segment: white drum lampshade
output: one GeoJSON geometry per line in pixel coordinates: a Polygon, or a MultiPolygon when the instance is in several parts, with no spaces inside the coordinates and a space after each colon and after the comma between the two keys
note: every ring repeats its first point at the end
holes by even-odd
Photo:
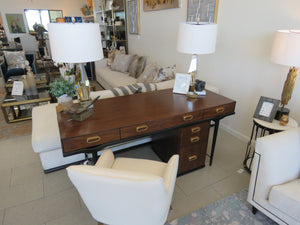
{"type": "Polygon", "coordinates": [[[214,53],[215,51],[216,42],[217,34],[217,24],[213,23],[179,23],[178,35],[177,44],[177,51],[182,53],[191,54],[207,54],[214,53]]]}
{"type": "Polygon", "coordinates": [[[53,61],[60,63],[84,63],[99,60],[103,58],[103,53],[100,33],[99,24],[95,23],[50,23],[48,26],[49,38],[51,49],[52,57],[53,61]]]}
{"type": "Polygon", "coordinates": [[[271,61],[275,62],[276,63],[288,66],[291,66],[300,67],[300,30],[278,30],[276,33],[272,49],[271,56],[271,61]]]}

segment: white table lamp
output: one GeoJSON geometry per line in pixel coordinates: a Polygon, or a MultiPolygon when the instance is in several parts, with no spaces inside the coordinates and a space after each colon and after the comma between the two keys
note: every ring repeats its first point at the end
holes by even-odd
{"type": "Polygon", "coordinates": [[[289,114],[289,109],[284,108],[288,103],[291,98],[295,83],[296,78],[297,76],[298,68],[300,65],[300,30],[278,30],[276,33],[272,49],[271,56],[271,61],[280,64],[285,65],[290,67],[283,89],[281,97],[281,102],[282,106],[281,109],[275,119],[280,119],[282,114],[289,114]]]}
{"type": "MultiPolygon", "coordinates": [[[[197,73],[198,54],[210,54],[215,52],[216,41],[217,35],[217,24],[213,23],[203,23],[190,22],[186,23],[179,23],[178,35],[177,44],[177,51],[182,53],[193,54],[190,66],[188,72],[192,76],[191,87],[191,92],[194,92],[194,80],[197,73]]],[[[189,93],[190,98],[196,97],[195,93],[189,93]]]]}
{"type": "Polygon", "coordinates": [[[86,74],[83,63],[85,63],[99,60],[103,58],[103,53],[100,33],[99,24],[95,23],[49,23],[48,26],[49,38],[51,49],[52,57],[53,61],[57,62],[66,63],[79,63],[81,72],[81,76],[82,88],[79,92],[79,96],[82,101],[88,100],[90,99],[89,92],[89,81],[86,74]]]}

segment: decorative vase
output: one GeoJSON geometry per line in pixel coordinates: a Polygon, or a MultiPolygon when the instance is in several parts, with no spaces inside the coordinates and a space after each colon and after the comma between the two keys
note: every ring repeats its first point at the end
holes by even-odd
{"type": "Polygon", "coordinates": [[[27,74],[26,76],[27,84],[31,91],[31,95],[35,96],[38,95],[37,89],[36,86],[35,79],[33,73],[31,69],[31,67],[27,67],[27,74]]]}

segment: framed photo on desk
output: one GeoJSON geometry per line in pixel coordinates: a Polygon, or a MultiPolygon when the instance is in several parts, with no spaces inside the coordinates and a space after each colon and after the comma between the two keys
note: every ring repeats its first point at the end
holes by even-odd
{"type": "Polygon", "coordinates": [[[186,94],[187,94],[191,80],[191,75],[187,74],[176,73],[175,81],[173,89],[173,93],[186,94]]]}
{"type": "Polygon", "coordinates": [[[280,103],[280,100],[270,98],[262,96],[261,96],[257,106],[253,117],[259,119],[269,122],[272,122],[275,116],[277,110],[280,103]]]}

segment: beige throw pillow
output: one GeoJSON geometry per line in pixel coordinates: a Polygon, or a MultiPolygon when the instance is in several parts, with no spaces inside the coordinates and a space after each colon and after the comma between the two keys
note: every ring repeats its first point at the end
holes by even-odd
{"type": "Polygon", "coordinates": [[[138,78],[143,72],[146,66],[146,64],[147,58],[144,56],[140,56],[142,57],[139,57],[138,63],[136,69],[136,78],[138,78]]]}
{"type": "Polygon", "coordinates": [[[134,55],[132,60],[129,66],[129,75],[135,78],[138,78],[143,72],[145,68],[146,64],[146,57],[142,56],[134,55]]]}
{"type": "Polygon", "coordinates": [[[129,70],[128,68],[129,72],[129,76],[131,76],[135,78],[136,78],[136,70],[139,59],[139,56],[138,55],[134,55],[132,58],[132,59],[129,65],[129,70]]]}
{"type": "Polygon", "coordinates": [[[142,74],[138,77],[137,82],[138,83],[142,83],[144,82],[151,83],[153,79],[157,74],[158,72],[157,65],[155,64],[149,64],[149,66],[148,64],[142,74]]]}
{"type": "Polygon", "coordinates": [[[114,49],[113,50],[109,50],[108,53],[108,57],[107,64],[110,68],[112,66],[114,59],[117,54],[125,54],[125,52],[120,50],[114,49]]]}
{"type": "Polygon", "coordinates": [[[132,59],[133,55],[117,54],[115,57],[114,61],[111,67],[111,70],[125,73],[128,72],[129,65],[132,59]]]}
{"type": "Polygon", "coordinates": [[[161,67],[158,71],[158,72],[154,78],[153,77],[153,82],[155,83],[168,80],[175,79],[176,71],[176,65],[171,66],[173,67],[161,67]]]}

